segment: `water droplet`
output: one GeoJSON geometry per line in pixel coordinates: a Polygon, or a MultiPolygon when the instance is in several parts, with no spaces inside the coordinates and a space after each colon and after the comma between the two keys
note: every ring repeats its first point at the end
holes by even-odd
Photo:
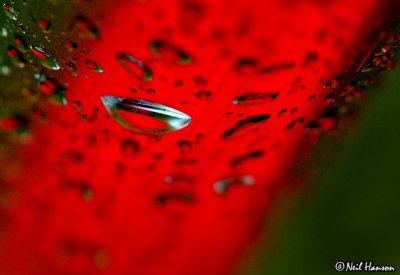
{"type": "Polygon", "coordinates": [[[171,192],[173,191],[169,192],[162,193],[156,196],[155,199],[156,204],[160,205],[164,205],[166,203],[170,201],[179,201],[183,202],[187,204],[193,203],[193,194],[189,193],[190,192],[177,191],[171,192]]]}
{"type": "Polygon", "coordinates": [[[76,66],[73,62],[69,62],[67,65],[68,69],[71,73],[73,76],[77,76],[77,70],[76,66]]]}
{"type": "Polygon", "coordinates": [[[155,94],[156,91],[154,89],[150,88],[146,88],[145,92],[146,90],[146,93],[155,94]]]}
{"type": "Polygon", "coordinates": [[[280,117],[284,115],[285,113],[286,115],[287,109],[288,108],[283,108],[285,109],[281,109],[278,114],[278,117],[280,117]]]}
{"type": "Polygon", "coordinates": [[[242,132],[243,131],[250,128],[251,129],[255,127],[260,123],[266,121],[271,116],[268,114],[262,114],[258,115],[252,115],[240,120],[236,122],[234,126],[226,130],[221,136],[221,138],[227,138],[242,132]]]}
{"type": "Polygon", "coordinates": [[[222,194],[226,192],[228,188],[235,184],[242,184],[248,186],[254,185],[255,183],[254,177],[250,175],[243,175],[245,176],[235,177],[229,177],[218,181],[214,183],[213,187],[214,191],[218,194],[222,194]]]}
{"type": "Polygon", "coordinates": [[[279,94],[278,93],[270,92],[262,92],[258,93],[248,93],[238,96],[233,99],[233,103],[235,104],[242,105],[252,105],[269,103],[273,101],[277,98],[279,94]]]}
{"type": "Polygon", "coordinates": [[[245,161],[249,159],[257,158],[264,155],[264,151],[262,150],[258,150],[256,151],[252,151],[241,155],[233,158],[231,161],[231,165],[234,166],[238,165],[245,161]]]}
{"type": "Polygon", "coordinates": [[[64,86],[54,79],[42,74],[34,76],[38,82],[39,87],[42,91],[44,93],[50,96],[50,98],[54,100],[56,102],[61,103],[66,106],[67,102],[65,95],[66,90],[64,86]]]}
{"type": "Polygon", "coordinates": [[[179,140],[181,141],[178,141],[178,145],[180,148],[181,154],[186,154],[190,152],[191,151],[191,147],[192,145],[190,141],[183,140],[179,140]]]}
{"type": "Polygon", "coordinates": [[[195,96],[200,99],[204,100],[209,98],[211,96],[211,92],[210,91],[202,90],[200,91],[195,92],[195,96]]]}
{"type": "Polygon", "coordinates": [[[71,52],[78,48],[78,44],[76,42],[70,41],[66,43],[66,46],[67,50],[71,52]]]}
{"type": "Polygon", "coordinates": [[[304,121],[304,117],[298,117],[293,119],[287,124],[286,128],[289,129],[293,128],[296,124],[301,123],[304,121]]]}
{"type": "Polygon", "coordinates": [[[59,70],[60,68],[60,66],[56,59],[50,54],[42,47],[38,46],[32,46],[30,47],[33,54],[38,57],[39,63],[43,66],[49,69],[55,70],[59,70]]]}
{"type": "Polygon", "coordinates": [[[103,73],[104,71],[100,65],[94,61],[92,60],[86,60],[85,63],[86,67],[92,71],[94,72],[103,73]]]}
{"type": "Polygon", "coordinates": [[[24,68],[26,65],[26,61],[22,53],[16,48],[12,46],[9,46],[7,50],[8,51],[8,55],[12,58],[11,59],[15,66],[19,67],[20,68],[24,68]]]}
{"type": "Polygon", "coordinates": [[[292,62],[281,62],[283,63],[271,64],[266,66],[262,68],[260,68],[259,72],[264,74],[269,73],[273,73],[278,72],[284,70],[288,70],[293,68],[295,64],[292,62]]]}
{"type": "Polygon", "coordinates": [[[200,76],[195,76],[193,79],[194,83],[200,86],[204,86],[207,85],[208,81],[204,77],[200,76]]]}
{"type": "Polygon", "coordinates": [[[28,48],[28,44],[25,41],[22,36],[16,34],[15,37],[15,42],[16,48],[20,51],[24,53],[26,52],[28,48]]]}
{"type": "Polygon", "coordinates": [[[81,102],[77,100],[73,100],[71,103],[71,107],[76,110],[78,111],[81,110],[82,106],[82,103],[81,102]]]}
{"type": "Polygon", "coordinates": [[[99,37],[99,33],[98,30],[94,24],[86,17],[82,15],[78,15],[72,23],[72,24],[71,28],[74,27],[82,31],[80,34],[81,36],[85,38],[86,37],[97,38],[99,37]]]}
{"type": "Polygon", "coordinates": [[[172,62],[183,64],[187,64],[187,63],[191,62],[191,57],[184,51],[178,47],[164,40],[154,40],[149,43],[149,46],[154,55],[158,57],[162,57],[164,59],[169,60],[172,62]]]}
{"type": "Polygon", "coordinates": [[[3,8],[5,13],[7,17],[13,20],[17,20],[18,18],[18,10],[11,6],[7,4],[3,4],[3,8]]]}
{"type": "Polygon", "coordinates": [[[117,59],[121,66],[129,73],[146,81],[148,81],[152,79],[153,74],[150,68],[145,65],[144,62],[138,59],[127,53],[118,53],[117,55],[117,59]]]}
{"type": "Polygon", "coordinates": [[[40,24],[38,24],[40,28],[41,28],[44,33],[49,33],[51,28],[51,23],[47,20],[43,19],[38,23],[40,24]]]}
{"type": "Polygon", "coordinates": [[[122,126],[127,129],[136,133],[145,134],[151,134],[164,133],[178,130],[184,128],[190,123],[191,119],[189,116],[177,110],[158,103],[156,103],[138,99],[133,99],[121,98],[113,96],[102,96],[101,99],[104,105],[113,118],[122,126]]]}
{"type": "Polygon", "coordinates": [[[242,57],[237,60],[234,66],[234,69],[241,74],[256,73],[258,70],[258,62],[255,58],[249,57],[242,57]]]}
{"type": "Polygon", "coordinates": [[[135,156],[138,154],[139,150],[139,143],[131,139],[122,139],[120,142],[120,147],[123,154],[127,156],[135,156]]]}

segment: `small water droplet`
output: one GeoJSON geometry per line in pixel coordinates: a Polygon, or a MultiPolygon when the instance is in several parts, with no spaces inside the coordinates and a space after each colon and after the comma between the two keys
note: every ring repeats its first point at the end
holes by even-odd
{"type": "Polygon", "coordinates": [[[163,57],[164,59],[169,60],[172,62],[184,64],[191,62],[191,57],[184,51],[178,47],[164,40],[154,40],[149,43],[150,50],[154,53],[153,54],[159,57],[163,57]]]}
{"type": "Polygon", "coordinates": [[[43,19],[38,23],[40,24],[38,24],[40,28],[41,28],[44,33],[49,33],[51,29],[51,24],[48,20],[44,19],[43,19]]]}
{"type": "Polygon", "coordinates": [[[257,158],[263,156],[265,152],[263,151],[265,150],[255,150],[257,151],[252,151],[238,156],[233,158],[231,161],[231,165],[234,166],[238,165],[245,161],[249,159],[257,158]]]}
{"type": "Polygon", "coordinates": [[[35,77],[38,82],[39,87],[43,93],[49,95],[51,99],[52,99],[56,102],[61,103],[66,106],[67,102],[65,95],[66,90],[64,86],[60,84],[57,80],[51,78],[43,74],[38,74],[40,75],[35,75],[35,77]]]}
{"type": "Polygon", "coordinates": [[[71,52],[78,48],[78,44],[76,42],[70,41],[66,43],[66,46],[67,50],[71,52]]]}
{"type": "Polygon", "coordinates": [[[180,140],[179,142],[178,140],[178,145],[180,148],[181,154],[186,154],[190,152],[191,151],[191,147],[192,145],[190,141],[184,140],[180,140]]]}
{"type": "Polygon", "coordinates": [[[94,61],[92,60],[86,60],[85,62],[85,66],[90,70],[94,72],[103,73],[104,71],[100,65],[94,61]]]}
{"type": "Polygon", "coordinates": [[[258,93],[248,93],[238,96],[233,99],[233,103],[235,104],[242,105],[252,105],[269,103],[273,101],[277,98],[279,94],[278,93],[270,92],[262,92],[258,93]]]}
{"type": "Polygon", "coordinates": [[[123,154],[127,156],[135,156],[138,154],[139,150],[139,143],[134,140],[125,138],[120,141],[120,147],[123,154]]]}
{"type": "Polygon", "coordinates": [[[222,194],[226,192],[228,188],[235,184],[242,184],[248,186],[254,185],[255,183],[254,177],[250,175],[243,175],[245,176],[233,177],[229,177],[218,181],[214,183],[213,187],[214,191],[218,194],[222,194]]]}
{"type": "Polygon", "coordinates": [[[17,20],[18,18],[18,12],[19,14],[18,10],[11,6],[7,4],[3,4],[3,8],[5,13],[7,17],[13,20],[17,20]]]}
{"type": "Polygon", "coordinates": [[[158,103],[156,103],[138,99],[130,99],[111,96],[102,96],[101,99],[104,105],[113,118],[122,126],[127,129],[136,133],[145,134],[151,134],[164,133],[178,130],[184,128],[190,123],[191,119],[189,116],[177,110],[158,103]]]}
{"type": "Polygon", "coordinates": [[[121,66],[129,73],[146,81],[148,81],[152,79],[153,74],[150,68],[145,65],[144,62],[127,53],[118,53],[117,55],[117,59],[121,66]]]}
{"type": "Polygon", "coordinates": [[[15,37],[15,42],[16,48],[20,51],[24,53],[26,52],[28,48],[28,44],[25,41],[22,36],[16,34],[15,37]]]}
{"type": "Polygon", "coordinates": [[[9,46],[7,50],[8,55],[12,58],[11,59],[15,66],[19,67],[20,68],[24,68],[26,65],[27,64],[25,59],[22,53],[16,48],[12,46],[9,46]]]}
{"type": "Polygon", "coordinates": [[[38,57],[39,63],[43,66],[49,69],[55,70],[59,70],[60,68],[60,66],[56,59],[50,54],[42,47],[38,46],[32,46],[30,47],[33,54],[38,57]]]}
{"type": "Polygon", "coordinates": [[[82,31],[80,34],[81,36],[85,38],[86,37],[97,38],[99,37],[99,33],[97,27],[95,26],[93,22],[92,22],[86,17],[82,15],[78,15],[74,20],[70,28],[74,27],[82,31]]]}
{"type": "Polygon", "coordinates": [[[69,62],[67,65],[68,69],[71,73],[73,76],[77,76],[77,70],[76,66],[73,62],[69,62]]]}
{"type": "Polygon", "coordinates": [[[171,192],[166,192],[159,194],[155,197],[155,200],[156,204],[160,205],[164,205],[166,203],[170,201],[179,201],[189,204],[193,203],[193,194],[189,193],[190,192],[178,191],[169,191],[171,192]]]}
{"type": "Polygon", "coordinates": [[[195,92],[195,96],[200,99],[204,100],[209,98],[211,96],[211,92],[210,91],[202,90],[200,91],[195,92]]]}
{"type": "Polygon", "coordinates": [[[234,126],[226,130],[221,136],[221,138],[226,138],[231,137],[238,134],[247,129],[252,129],[258,125],[258,124],[267,120],[271,116],[268,114],[262,114],[258,115],[252,115],[240,120],[236,122],[234,126]]]}

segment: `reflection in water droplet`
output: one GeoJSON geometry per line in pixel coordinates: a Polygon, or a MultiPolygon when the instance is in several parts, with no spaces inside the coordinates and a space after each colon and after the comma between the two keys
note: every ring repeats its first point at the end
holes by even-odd
{"type": "Polygon", "coordinates": [[[18,10],[17,10],[13,7],[9,5],[5,4],[3,4],[3,8],[5,13],[7,17],[13,20],[17,20],[18,12],[18,10]]]}
{"type": "Polygon", "coordinates": [[[92,60],[86,60],[85,63],[86,67],[92,71],[94,72],[103,73],[104,71],[101,66],[94,61],[92,60]]]}
{"type": "Polygon", "coordinates": [[[245,176],[235,177],[229,177],[218,181],[214,183],[213,187],[214,191],[218,194],[222,194],[226,192],[229,187],[235,184],[242,184],[248,186],[254,185],[255,183],[254,177],[250,175],[243,175],[245,176]]]}
{"type": "Polygon", "coordinates": [[[262,104],[269,103],[276,99],[277,98],[279,94],[278,93],[270,92],[260,92],[258,93],[248,93],[238,96],[233,99],[233,103],[235,104],[242,105],[249,105],[262,104]]]}
{"type": "Polygon", "coordinates": [[[148,81],[152,79],[153,74],[150,68],[145,65],[144,62],[138,59],[127,53],[118,53],[117,55],[117,59],[121,66],[129,73],[146,81],[148,81]]]}
{"type": "Polygon", "coordinates": [[[55,70],[59,70],[60,68],[60,66],[56,59],[51,55],[43,48],[39,46],[31,46],[31,50],[33,54],[39,58],[39,61],[41,65],[49,69],[55,70]]]}
{"type": "Polygon", "coordinates": [[[160,57],[162,56],[165,59],[169,59],[173,62],[184,64],[191,62],[191,57],[184,51],[178,47],[164,40],[155,40],[149,43],[150,50],[154,53],[153,54],[160,57]]]}
{"type": "MultiPolygon", "coordinates": [[[[136,133],[145,134],[151,134],[164,133],[178,130],[183,128],[189,124],[191,120],[189,116],[177,110],[164,105],[143,100],[137,99],[129,99],[112,96],[102,96],[101,99],[104,105],[113,118],[122,126],[127,129],[136,133]],[[156,127],[141,126],[139,121],[142,121],[146,118],[154,118],[158,122],[156,127]],[[136,118],[136,122],[132,121],[136,118]],[[161,121],[163,125],[159,125],[161,121]]],[[[150,124],[154,124],[154,120],[153,122],[150,124]]]]}

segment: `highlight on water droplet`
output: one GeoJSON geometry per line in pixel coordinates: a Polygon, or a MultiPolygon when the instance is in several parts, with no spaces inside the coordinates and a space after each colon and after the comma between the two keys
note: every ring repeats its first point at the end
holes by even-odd
{"type": "Polygon", "coordinates": [[[104,106],[115,120],[126,129],[139,134],[157,134],[175,131],[186,127],[191,121],[191,117],[182,112],[167,106],[161,104],[139,99],[134,99],[122,98],[114,96],[102,96],[101,99],[104,106]]]}
{"type": "Polygon", "coordinates": [[[43,66],[49,69],[55,70],[59,70],[61,68],[57,60],[42,47],[38,46],[30,46],[32,52],[37,58],[38,56],[39,63],[43,66]]]}
{"type": "Polygon", "coordinates": [[[233,103],[239,105],[249,105],[264,104],[269,103],[273,101],[277,98],[279,94],[275,92],[256,92],[254,93],[248,93],[238,96],[233,99],[233,103]]]}
{"type": "Polygon", "coordinates": [[[94,72],[103,73],[104,71],[103,69],[99,64],[92,60],[86,60],[85,62],[85,66],[89,69],[94,72]]]}
{"type": "Polygon", "coordinates": [[[148,81],[152,79],[153,75],[153,73],[151,69],[144,64],[144,62],[127,53],[125,53],[119,52],[121,53],[117,53],[117,59],[120,65],[129,73],[143,80],[148,81]]]}
{"type": "Polygon", "coordinates": [[[225,193],[228,189],[230,187],[233,185],[240,184],[248,186],[254,185],[255,183],[254,177],[251,175],[243,175],[245,176],[230,177],[216,181],[213,185],[214,190],[217,194],[221,194],[225,193]]]}
{"type": "Polygon", "coordinates": [[[3,4],[3,8],[5,13],[7,17],[13,20],[17,20],[18,16],[18,10],[11,6],[7,4],[3,4]]]}

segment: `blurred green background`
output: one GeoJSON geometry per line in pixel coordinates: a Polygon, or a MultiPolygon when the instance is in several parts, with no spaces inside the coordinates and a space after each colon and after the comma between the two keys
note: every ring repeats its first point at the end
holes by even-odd
{"type": "MultiPolygon", "coordinates": [[[[363,108],[360,120],[353,124],[354,128],[347,133],[345,141],[338,145],[329,146],[340,150],[336,153],[331,165],[323,165],[319,172],[321,176],[313,177],[308,185],[298,195],[289,195],[290,205],[278,205],[279,210],[273,213],[274,223],[267,225],[261,241],[250,253],[238,273],[247,275],[276,274],[338,274],[334,267],[337,261],[371,261],[376,265],[393,265],[396,269],[395,273],[400,273],[400,122],[400,69],[383,74],[377,86],[367,90],[367,103],[363,108]]],[[[357,272],[363,274],[368,272],[357,272]]]]}

